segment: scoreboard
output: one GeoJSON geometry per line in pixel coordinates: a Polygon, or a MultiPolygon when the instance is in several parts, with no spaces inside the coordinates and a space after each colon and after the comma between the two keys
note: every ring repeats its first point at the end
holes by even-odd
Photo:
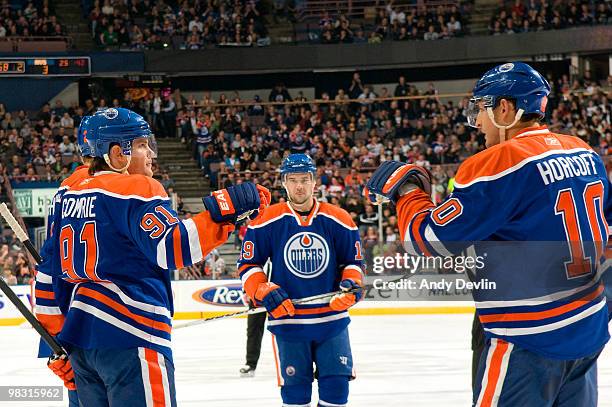
{"type": "Polygon", "coordinates": [[[91,57],[18,57],[16,58],[0,58],[0,77],[38,77],[51,76],[55,77],[62,76],[87,76],[91,75],[91,57]]]}

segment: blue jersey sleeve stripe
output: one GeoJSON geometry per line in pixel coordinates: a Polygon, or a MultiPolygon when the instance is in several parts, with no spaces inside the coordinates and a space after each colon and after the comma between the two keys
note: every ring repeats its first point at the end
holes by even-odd
{"type": "Polygon", "coordinates": [[[425,226],[423,235],[425,239],[429,244],[431,246],[431,250],[438,255],[443,256],[454,256],[439,239],[435,233],[430,225],[428,224],[430,219],[427,219],[427,223],[425,226]]]}
{"type": "Polygon", "coordinates": [[[190,249],[189,244],[189,240],[187,232],[181,221],[174,228],[172,235],[172,241],[174,260],[175,266],[177,269],[181,269],[190,264],[191,257],[189,253],[190,249]]]}
{"type": "Polygon", "coordinates": [[[191,248],[190,244],[189,235],[184,223],[180,222],[178,226],[180,229],[180,242],[182,249],[182,260],[184,266],[193,264],[191,253],[191,248]]]}

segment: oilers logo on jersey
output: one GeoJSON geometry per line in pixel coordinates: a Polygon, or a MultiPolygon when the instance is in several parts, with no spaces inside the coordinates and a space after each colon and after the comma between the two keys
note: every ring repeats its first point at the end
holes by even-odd
{"type": "Polygon", "coordinates": [[[319,234],[308,232],[296,233],[291,239],[289,239],[284,247],[284,261],[287,268],[293,275],[302,278],[314,278],[318,276],[327,269],[329,261],[329,248],[327,242],[319,234]]]}
{"type": "MultiPolygon", "coordinates": [[[[345,275],[362,275],[362,267],[361,244],[357,227],[347,212],[328,203],[316,202],[311,212],[305,219],[294,212],[288,203],[284,202],[267,207],[261,216],[249,224],[242,248],[242,258],[238,261],[238,265],[244,290],[250,297],[254,298],[253,290],[257,284],[268,279],[263,271],[264,265],[269,260],[272,266],[269,280],[282,288],[293,301],[308,297],[336,291],[339,283],[345,275]]],[[[276,336],[295,341],[322,340],[333,337],[343,330],[349,324],[349,316],[347,311],[335,311],[329,305],[329,299],[324,302],[301,304],[295,304],[295,315],[277,318],[270,317],[267,328],[276,336]]]]}

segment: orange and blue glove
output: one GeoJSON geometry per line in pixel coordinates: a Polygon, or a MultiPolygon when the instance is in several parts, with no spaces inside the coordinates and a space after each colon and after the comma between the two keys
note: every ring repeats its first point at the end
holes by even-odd
{"type": "Polygon", "coordinates": [[[258,285],[255,295],[255,300],[262,304],[273,318],[279,318],[287,316],[293,316],[295,313],[295,309],[293,304],[286,293],[281,287],[274,283],[266,282],[258,285]]]}
{"type": "Polygon", "coordinates": [[[421,189],[429,195],[431,195],[431,175],[428,170],[423,167],[411,164],[407,164],[396,161],[384,161],[373,174],[368,182],[364,191],[364,196],[369,199],[372,203],[377,204],[389,200],[395,204],[402,194],[402,190],[411,189],[406,188],[399,189],[404,186],[421,189]]]}
{"type": "Polygon", "coordinates": [[[336,294],[330,301],[330,308],[335,311],[344,311],[346,310],[358,302],[362,297],[362,288],[361,281],[356,281],[350,278],[348,278],[341,281],[339,285],[340,289],[344,293],[336,294]]]}
{"type": "Polygon", "coordinates": [[[228,222],[234,224],[248,216],[253,219],[269,205],[271,200],[271,194],[265,187],[249,182],[245,182],[241,184],[212,192],[210,196],[204,197],[202,200],[206,209],[208,210],[213,221],[217,223],[223,223],[228,222]]]}
{"type": "Polygon", "coordinates": [[[59,355],[57,354],[52,354],[47,362],[47,366],[64,382],[64,386],[69,390],[76,390],[76,386],[74,378],[74,372],[72,368],[71,364],[66,354],[59,355]]]}

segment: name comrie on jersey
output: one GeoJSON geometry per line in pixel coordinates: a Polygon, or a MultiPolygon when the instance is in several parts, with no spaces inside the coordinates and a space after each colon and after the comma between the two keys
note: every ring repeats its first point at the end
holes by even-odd
{"type": "Polygon", "coordinates": [[[95,218],[95,206],[96,196],[86,196],[84,197],[67,197],[63,200],[61,205],[62,209],[62,218],[95,218]]]}
{"type": "Polygon", "coordinates": [[[203,212],[185,220],[180,220],[172,208],[168,196],[158,181],[141,175],[121,174],[109,171],[97,173],[67,187],[56,202],[45,252],[49,262],[41,265],[40,282],[41,301],[48,301],[41,310],[66,316],[58,337],[60,341],[88,349],[145,347],[159,352],[171,359],[170,339],[173,304],[169,271],[199,262],[215,247],[226,241],[232,226],[214,223],[208,212],[203,212]],[[57,308],[50,309],[53,300],[58,301],[57,308]]]}

